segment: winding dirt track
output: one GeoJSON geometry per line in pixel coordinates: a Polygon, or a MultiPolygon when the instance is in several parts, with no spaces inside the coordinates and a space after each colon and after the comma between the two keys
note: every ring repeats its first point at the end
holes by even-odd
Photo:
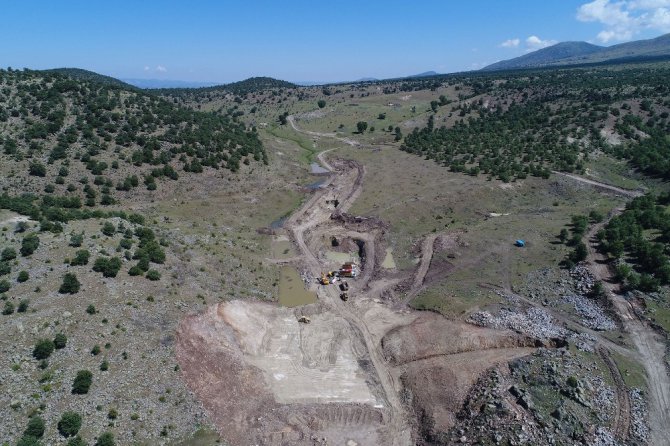
{"type": "MultiPolygon", "coordinates": [[[[372,364],[377,374],[387,405],[389,419],[384,421],[389,432],[388,438],[393,446],[404,446],[413,444],[411,439],[412,429],[408,422],[409,418],[399,397],[400,386],[383,357],[380,344],[373,334],[365,319],[355,312],[354,308],[345,304],[339,297],[338,291],[332,287],[321,287],[319,294],[322,302],[361,333],[372,364]]],[[[317,158],[333,172],[326,184],[330,186],[329,190],[316,192],[312,198],[286,222],[285,226],[291,233],[304,259],[305,265],[313,276],[318,277],[325,268],[305,241],[305,234],[316,226],[328,223],[333,210],[323,204],[335,190],[339,202],[338,211],[345,212],[361,192],[364,170],[362,166],[355,164],[355,181],[350,181],[349,172],[336,169],[323,160],[323,151],[317,158]]],[[[329,134],[302,131],[295,125],[293,117],[289,115],[288,120],[294,129],[298,132],[314,136],[334,138],[350,145],[358,145],[352,141],[329,134]]],[[[367,242],[366,250],[374,249],[374,243],[367,242]]],[[[374,254],[368,254],[370,261],[374,263],[374,254]]]]}
{"type": "Polygon", "coordinates": [[[615,434],[620,440],[625,441],[629,435],[631,409],[630,398],[622,376],[618,368],[612,358],[608,350],[600,345],[598,352],[605,363],[615,384],[617,396],[617,402],[613,424],[613,430],[615,434]]]}
{"type": "Polygon", "coordinates": [[[637,197],[643,195],[643,191],[625,189],[614,186],[604,183],[589,179],[576,175],[563,172],[556,171],[552,171],[554,174],[570,178],[579,182],[593,186],[602,189],[620,194],[625,196],[632,197],[637,197]]]}
{"type": "Polygon", "coordinates": [[[587,261],[594,276],[603,283],[609,299],[622,322],[624,329],[629,335],[637,351],[637,358],[646,370],[648,388],[649,422],[651,430],[651,445],[667,445],[670,440],[670,379],[665,359],[666,348],[665,341],[644,321],[639,318],[632,306],[620,293],[618,285],[614,283],[605,257],[597,251],[597,240],[595,236],[609,220],[623,211],[623,206],[612,211],[606,220],[593,226],[587,234],[588,241],[587,245],[588,251],[587,261]]]}

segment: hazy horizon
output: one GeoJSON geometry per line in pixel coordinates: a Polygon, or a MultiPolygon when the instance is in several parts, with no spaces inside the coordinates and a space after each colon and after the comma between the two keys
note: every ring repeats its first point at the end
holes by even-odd
{"type": "Polygon", "coordinates": [[[255,76],[268,76],[295,82],[336,82],[369,78],[397,78],[432,70],[441,73],[475,70],[500,60],[513,58],[558,42],[582,40],[601,45],[607,45],[654,37],[670,31],[670,0],[612,2],[608,0],[548,2],[520,1],[513,4],[480,0],[466,5],[429,0],[418,6],[377,1],[363,3],[346,0],[334,6],[303,1],[275,2],[201,2],[195,8],[174,2],[158,2],[99,4],[77,1],[66,4],[45,2],[6,4],[3,8],[4,24],[0,37],[11,44],[0,47],[0,59],[5,67],[40,69],[64,67],[77,67],[122,79],[151,79],[216,84],[232,82],[255,76]]]}

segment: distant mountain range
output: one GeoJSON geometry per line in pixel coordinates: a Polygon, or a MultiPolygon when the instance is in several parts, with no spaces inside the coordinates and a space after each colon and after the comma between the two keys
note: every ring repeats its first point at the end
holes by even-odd
{"type": "Polygon", "coordinates": [[[481,69],[486,71],[534,68],[614,62],[619,62],[670,57],[670,34],[666,34],[653,39],[635,41],[606,47],[595,45],[585,42],[564,42],[553,45],[516,58],[498,62],[481,69]]]}
{"type": "Polygon", "coordinates": [[[406,76],[406,78],[413,78],[430,77],[439,75],[440,74],[434,71],[427,71],[425,72],[413,75],[406,76]]]}

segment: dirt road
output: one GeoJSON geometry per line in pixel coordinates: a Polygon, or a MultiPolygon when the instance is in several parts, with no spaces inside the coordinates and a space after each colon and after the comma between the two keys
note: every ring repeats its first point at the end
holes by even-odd
{"type": "MultiPolygon", "coordinates": [[[[319,159],[323,165],[328,167],[333,173],[327,183],[330,187],[326,190],[316,192],[312,198],[297,212],[293,214],[285,224],[285,228],[290,231],[304,259],[305,266],[314,277],[318,277],[325,269],[315,253],[309,247],[305,240],[305,234],[317,226],[327,224],[335,209],[326,205],[326,200],[336,198],[340,203],[336,209],[340,212],[346,212],[361,192],[364,168],[356,163],[348,163],[353,169],[347,171],[338,169],[327,162],[320,153],[319,159]],[[351,170],[355,176],[351,182],[351,170]],[[333,197],[333,190],[337,196],[333,197]]],[[[367,321],[358,314],[353,307],[345,304],[339,297],[337,289],[333,287],[320,287],[318,293],[321,302],[325,303],[334,313],[348,321],[352,327],[362,334],[369,357],[381,385],[389,414],[389,419],[385,421],[389,431],[389,438],[394,446],[403,446],[413,444],[411,436],[412,430],[408,422],[409,418],[399,397],[400,386],[383,357],[379,340],[374,337],[367,321]]],[[[296,126],[293,117],[289,115],[288,120],[293,128],[298,132],[314,136],[333,138],[350,145],[357,145],[357,143],[331,134],[303,131],[296,126]]],[[[374,247],[374,241],[370,239],[366,242],[366,249],[371,262],[374,263],[374,247]]],[[[365,287],[364,282],[359,287],[365,287]]]]}
{"type": "Polygon", "coordinates": [[[582,183],[591,185],[595,187],[620,194],[625,196],[632,197],[637,197],[643,195],[643,191],[625,189],[614,186],[604,183],[593,180],[588,179],[581,176],[576,175],[563,172],[556,171],[552,171],[552,173],[572,179],[582,183]]]}
{"type": "Polygon", "coordinates": [[[610,214],[607,220],[593,226],[587,234],[588,242],[588,254],[587,261],[593,274],[597,280],[602,281],[612,305],[619,316],[637,351],[639,360],[646,371],[648,388],[649,420],[651,431],[651,445],[667,445],[670,438],[670,379],[665,359],[666,346],[664,340],[644,321],[637,316],[631,304],[621,295],[618,284],[614,283],[604,256],[597,251],[597,241],[595,235],[612,217],[622,212],[624,208],[618,208],[610,214]]]}

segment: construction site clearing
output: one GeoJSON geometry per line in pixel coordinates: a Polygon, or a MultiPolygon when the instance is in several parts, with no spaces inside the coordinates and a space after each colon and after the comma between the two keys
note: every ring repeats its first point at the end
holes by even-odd
{"type": "MultiPolygon", "coordinates": [[[[225,440],[231,444],[306,445],[388,445],[403,446],[417,443],[417,413],[426,413],[440,430],[450,429],[470,388],[485,369],[534,352],[535,340],[506,330],[494,330],[449,320],[439,315],[389,307],[383,300],[383,293],[399,284],[382,265],[387,251],[382,238],[387,225],[376,219],[349,216],[346,211],[360,192],[364,170],[353,161],[336,161],[323,187],[313,192],[312,198],[285,222],[286,237],[294,243],[299,255],[286,262],[295,273],[291,281],[294,288],[316,293],[318,297],[314,303],[289,307],[254,301],[233,300],[213,305],[204,313],[190,316],[183,320],[178,331],[176,353],[187,384],[202,402],[225,440]],[[326,268],[329,262],[324,253],[333,237],[352,248],[357,247],[361,263],[346,262],[336,269],[326,268]],[[325,200],[324,196],[337,196],[337,210],[332,198],[325,200]],[[396,352],[396,346],[402,346],[402,355],[396,352]]],[[[409,281],[422,286],[427,269],[419,267],[409,281]]]]}
{"type": "MultiPolygon", "coordinates": [[[[522,409],[526,397],[510,394],[509,363],[530,355],[559,349],[557,357],[571,356],[564,339],[558,339],[556,330],[538,333],[536,320],[514,312],[516,324],[482,326],[447,318],[437,313],[412,310],[405,303],[423,289],[432,269],[434,249],[456,243],[459,234],[437,233],[424,238],[416,270],[404,274],[382,267],[388,249],[384,235],[388,226],[377,218],[357,217],[346,213],[361,191],[365,169],[353,160],[323,160],[321,153],[319,160],[332,171],[329,177],[285,223],[282,234],[295,245],[297,255],[281,263],[291,264],[293,287],[316,294],[316,300],[303,305],[287,306],[248,300],[232,300],[211,305],[205,312],[186,317],[177,331],[176,356],[187,384],[202,403],[225,441],[231,444],[298,445],[378,445],[401,446],[425,444],[425,439],[450,433],[476,383],[492,370],[501,395],[494,403],[510,409],[504,412],[529,428],[535,425],[522,409]],[[335,270],[325,254],[333,237],[356,244],[361,265],[348,261],[335,270]]],[[[526,302],[527,312],[550,325],[560,316],[526,302]]],[[[627,431],[621,428],[619,438],[626,440],[627,431]]],[[[462,432],[459,443],[468,443],[462,432]]]]}

